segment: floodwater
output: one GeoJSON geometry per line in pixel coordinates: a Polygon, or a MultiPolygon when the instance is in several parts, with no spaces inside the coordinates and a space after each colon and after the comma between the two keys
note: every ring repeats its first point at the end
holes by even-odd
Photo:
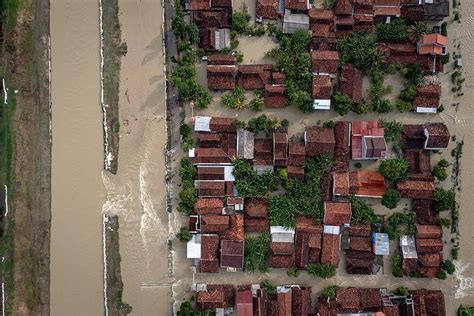
{"type": "Polygon", "coordinates": [[[101,176],[103,165],[103,146],[102,115],[100,105],[98,0],[51,0],[51,44],[52,66],[52,204],[51,261],[50,267],[51,277],[51,315],[103,315],[102,215],[101,210],[105,197],[101,176]]]}
{"type": "Polygon", "coordinates": [[[126,42],[129,51],[122,59],[119,103],[121,120],[119,163],[117,175],[104,174],[104,182],[107,192],[107,201],[104,207],[104,213],[120,215],[120,245],[122,278],[124,283],[123,300],[133,307],[132,315],[171,315],[171,288],[168,267],[168,214],[166,210],[165,163],[166,135],[166,105],[162,25],[163,19],[162,2],[154,0],[119,0],[122,41],[126,42]]]}

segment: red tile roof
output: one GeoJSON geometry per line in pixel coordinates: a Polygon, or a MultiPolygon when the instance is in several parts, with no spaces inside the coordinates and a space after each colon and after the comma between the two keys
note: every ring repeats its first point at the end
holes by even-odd
{"type": "Polygon", "coordinates": [[[222,10],[210,11],[195,11],[190,13],[191,18],[199,29],[206,28],[231,28],[231,10],[227,9],[222,10]]]}
{"type": "Polygon", "coordinates": [[[266,218],[246,218],[244,224],[245,222],[245,231],[248,232],[264,232],[269,231],[269,220],[266,218]]]}
{"type": "Polygon", "coordinates": [[[207,284],[207,291],[201,291],[197,292],[196,300],[196,304],[199,309],[204,310],[214,310],[217,308],[228,308],[234,306],[234,289],[232,285],[207,284]]]}
{"type": "Polygon", "coordinates": [[[417,87],[417,93],[413,102],[414,107],[436,108],[436,109],[440,106],[441,87],[439,84],[427,84],[429,85],[424,85],[417,87]]]}
{"type": "Polygon", "coordinates": [[[422,55],[426,54],[435,55],[442,55],[443,49],[447,47],[447,37],[437,33],[431,34],[425,34],[422,38],[418,45],[418,54],[422,55]]]}
{"type": "Polygon", "coordinates": [[[222,240],[221,245],[221,267],[226,267],[239,269],[243,269],[244,253],[244,246],[243,241],[222,240]]]}
{"type": "Polygon", "coordinates": [[[333,184],[334,190],[333,194],[345,197],[349,196],[350,192],[349,172],[344,172],[342,173],[333,173],[333,184]]]}
{"type": "Polygon", "coordinates": [[[237,311],[237,315],[240,316],[254,316],[253,307],[253,302],[252,291],[248,289],[249,290],[245,290],[237,291],[236,299],[237,311]]]}
{"type": "MultiPolygon", "coordinates": [[[[289,152],[288,163],[289,166],[302,167],[304,166],[306,154],[306,150],[304,142],[297,140],[291,140],[290,138],[288,146],[289,147],[288,152],[289,152]]],[[[303,171],[304,173],[304,168],[303,171]]]]}
{"type": "Polygon", "coordinates": [[[443,249],[443,241],[440,239],[416,239],[416,248],[418,252],[432,253],[441,252],[443,249]]]}
{"type": "Polygon", "coordinates": [[[264,97],[264,103],[265,107],[270,108],[281,108],[286,106],[288,102],[287,97],[286,89],[285,85],[280,84],[276,85],[272,84],[266,84],[265,86],[264,97]]]}
{"type": "Polygon", "coordinates": [[[378,172],[374,171],[353,171],[349,173],[350,189],[350,193],[357,196],[366,197],[376,197],[381,198],[387,189],[387,184],[386,186],[385,180],[382,174],[378,172]]]}
{"type": "Polygon", "coordinates": [[[242,214],[233,214],[229,215],[229,227],[227,231],[225,232],[224,237],[225,239],[235,241],[243,241],[244,239],[244,215],[242,214]]]}
{"type": "Polygon", "coordinates": [[[224,167],[210,167],[198,166],[198,180],[224,180],[224,167]]]}
{"type": "Polygon", "coordinates": [[[351,208],[351,204],[348,202],[333,202],[326,201],[324,204],[324,218],[323,223],[326,225],[332,225],[336,226],[350,223],[352,213],[351,208]]]}
{"type": "Polygon", "coordinates": [[[197,192],[199,197],[221,197],[225,196],[225,182],[221,181],[199,181],[197,187],[197,192]]]}
{"type": "Polygon", "coordinates": [[[449,144],[450,138],[450,134],[449,130],[445,124],[443,123],[433,123],[426,125],[426,129],[429,135],[429,138],[426,145],[427,148],[446,148],[449,144]]]}
{"type": "Polygon", "coordinates": [[[314,50],[311,52],[312,60],[313,72],[322,73],[335,74],[338,72],[339,64],[339,54],[337,51],[321,50],[314,50]]]}
{"type": "Polygon", "coordinates": [[[416,238],[425,239],[441,239],[442,237],[443,231],[441,226],[439,225],[423,225],[417,224],[416,227],[416,238]]]}
{"type": "Polygon", "coordinates": [[[222,210],[224,206],[224,204],[222,200],[217,198],[199,198],[194,206],[194,212],[199,215],[215,214],[217,215],[222,213],[222,210]]]}
{"type": "Polygon", "coordinates": [[[311,22],[318,23],[322,23],[333,24],[335,16],[334,17],[334,12],[332,9],[312,8],[308,11],[308,15],[310,19],[310,24],[311,22]]]}
{"type": "Polygon", "coordinates": [[[229,216],[219,215],[204,215],[202,216],[201,217],[201,231],[204,233],[221,233],[226,231],[229,227],[229,216]]]}
{"type": "Polygon", "coordinates": [[[312,95],[314,99],[326,100],[331,99],[332,93],[332,81],[329,75],[315,75],[317,76],[313,76],[312,83],[312,95]]]}
{"type": "Polygon", "coordinates": [[[273,165],[276,166],[283,167],[287,166],[288,156],[288,134],[285,132],[274,132],[273,135],[273,165]]]}
{"type": "Polygon", "coordinates": [[[427,200],[413,199],[412,204],[413,202],[413,209],[416,213],[416,219],[418,224],[427,225],[433,225],[437,224],[439,217],[439,213],[433,209],[433,200],[427,200]]]}
{"type": "Polygon", "coordinates": [[[324,264],[329,264],[333,265],[337,267],[339,263],[340,257],[340,247],[341,235],[327,234],[323,234],[322,244],[321,263],[324,264]]]}
{"type": "Polygon", "coordinates": [[[188,10],[192,11],[203,10],[209,10],[210,8],[210,1],[208,0],[190,0],[189,3],[188,10]]]}
{"type": "Polygon", "coordinates": [[[334,153],[335,144],[334,129],[315,126],[308,126],[305,131],[306,147],[306,156],[316,156],[321,155],[327,153],[334,153]]]}
{"type": "Polygon", "coordinates": [[[289,292],[281,292],[277,293],[278,310],[278,314],[274,316],[291,316],[292,314],[292,295],[291,291],[287,291],[289,292]]]}
{"type": "Polygon", "coordinates": [[[265,19],[274,20],[278,19],[279,13],[279,6],[278,1],[274,0],[257,0],[256,3],[256,16],[265,19]]]}
{"type": "Polygon", "coordinates": [[[235,89],[235,81],[236,67],[231,65],[209,65],[207,68],[207,75],[208,89],[215,90],[231,90],[235,89]]]}
{"type": "Polygon", "coordinates": [[[314,220],[315,219],[309,216],[299,215],[296,219],[296,223],[295,228],[296,232],[304,232],[314,234],[321,234],[323,230],[321,225],[314,220]]]}
{"type": "Polygon", "coordinates": [[[232,0],[211,0],[211,7],[214,8],[232,8],[232,0]]]}
{"type": "Polygon", "coordinates": [[[294,243],[275,242],[271,242],[270,245],[270,266],[274,268],[289,268],[294,266],[295,262],[295,252],[294,243]]]}
{"type": "Polygon", "coordinates": [[[264,199],[248,199],[250,200],[246,200],[245,209],[246,215],[249,217],[260,217],[267,218],[268,216],[268,210],[267,201],[264,199]]]}
{"type": "MultiPolygon", "coordinates": [[[[212,132],[228,133],[232,133],[235,134],[236,132],[236,127],[235,125],[236,119],[234,118],[218,117],[212,116],[210,122],[210,128],[212,132]]],[[[233,139],[234,142],[236,142],[236,139],[233,139]]],[[[225,135],[229,137],[232,135],[225,135]]],[[[237,136],[232,136],[233,138],[237,136]]]]}
{"type": "Polygon", "coordinates": [[[384,139],[384,130],[380,122],[376,121],[352,121],[352,159],[364,159],[364,156],[366,159],[373,158],[384,158],[386,150],[386,145],[384,139]],[[366,146],[365,153],[363,143],[365,142],[366,146]]]}
{"type": "Polygon", "coordinates": [[[409,179],[414,180],[426,180],[430,181],[434,179],[433,178],[431,171],[430,153],[428,150],[412,149],[404,149],[404,157],[407,161],[409,165],[409,179]]]}
{"type": "Polygon", "coordinates": [[[441,253],[419,253],[418,256],[418,260],[419,266],[424,267],[440,267],[441,264],[443,260],[443,254],[441,253]]]}
{"type": "Polygon", "coordinates": [[[359,288],[358,290],[360,305],[360,307],[363,311],[368,312],[378,312],[381,310],[382,302],[382,298],[380,293],[380,289],[375,288],[369,289],[371,288],[359,288]]]}
{"type": "Polygon", "coordinates": [[[242,88],[251,90],[258,89],[263,89],[266,84],[270,83],[271,79],[271,74],[272,64],[253,64],[251,65],[239,65],[238,70],[238,76],[239,84],[242,88]]]}
{"type": "Polygon", "coordinates": [[[434,199],[435,186],[434,182],[430,181],[425,181],[407,180],[402,182],[397,183],[397,189],[400,193],[402,197],[406,198],[421,199],[434,199]]]}
{"type": "Polygon", "coordinates": [[[353,11],[353,7],[350,1],[348,0],[336,0],[335,3],[334,11],[336,15],[352,15],[353,11]]]}
{"type": "Polygon", "coordinates": [[[235,65],[235,58],[233,55],[227,54],[211,54],[213,55],[208,56],[207,65],[235,65]]]}
{"type": "Polygon", "coordinates": [[[334,172],[347,172],[349,169],[349,139],[350,127],[349,129],[350,124],[348,122],[338,121],[336,124],[334,131],[335,137],[335,153],[333,169],[334,172]]]}
{"type": "Polygon", "coordinates": [[[350,250],[354,251],[369,252],[372,250],[372,242],[371,237],[352,237],[351,235],[350,240],[350,250]]]}
{"type": "Polygon", "coordinates": [[[336,291],[336,300],[338,304],[338,313],[357,313],[359,310],[359,297],[358,292],[356,288],[338,288],[336,291]]]}
{"type": "Polygon", "coordinates": [[[294,316],[304,316],[312,314],[311,297],[312,292],[311,287],[294,287],[292,291],[292,304],[293,308],[292,308],[294,316]]]}
{"type": "Polygon", "coordinates": [[[349,228],[349,234],[352,238],[352,236],[365,237],[370,237],[371,235],[371,228],[370,224],[352,224],[349,228]]]}
{"type": "Polygon", "coordinates": [[[267,165],[269,166],[273,165],[273,143],[272,139],[255,139],[254,142],[254,159],[253,164],[258,166],[267,165]]]}
{"type": "Polygon", "coordinates": [[[352,102],[356,103],[360,103],[362,100],[362,75],[361,71],[357,69],[354,65],[350,64],[345,64],[341,73],[340,82],[340,88],[341,92],[351,98],[352,102]]]}
{"type": "Polygon", "coordinates": [[[310,8],[309,0],[285,0],[285,9],[294,10],[306,11],[307,10],[310,8]]]}

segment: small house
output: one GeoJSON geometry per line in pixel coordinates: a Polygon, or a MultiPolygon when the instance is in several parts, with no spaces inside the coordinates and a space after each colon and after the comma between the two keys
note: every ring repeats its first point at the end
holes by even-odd
{"type": "Polygon", "coordinates": [[[422,239],[418,238],[420,239],[416,239],[416,248],[418,252],[423,253],[435,253],[442,252],[443,250],[443,241],[440,239],[422,239]]]}
{"type": "Polygon", "coordinates": [[[360,103],[362,100],[362,85],[363,79],[361,71],[359,70],[352,64],[347,63],[343,67],[339,81],[340,89],[342,93],[346,95],[351,99],[353,103],[360,103]]]}
{"type": "Polygon", "coordinates": [[[291,34],[298,30],[309,30],[309,18],[307,14],[304,14],[292,13],[291,10],[285,9],[285,12],[283,20],[283,33],[287,34],[291,34]]]}
{"type": "Polygon", "coordinates": [[[352,159],[357,160],[376,160],[385,158],[387,148],[384,136],[384,129],[379,121],[352,121],[352,159]]]}
{"type": "Polygon", "coordinates": [[[314,75],[327,75],[334,76],[337,74],[339,67],[339,54],[337,51],[327,50],[314,50],[311,52],[312,62],[312,69],[314,75]]]}
{"type": "Polygon", "coordinates": [[[254,133],[251,132],[247,130],[241,129],[240,128],[237,132],[237,158],[239,159],[243,159],[252,160],[254,157],[254,133]]]}
{"type": "Polygon", "coordinates": [[[416,113],[436,113],[440,105],[441,85],[437,84],[426,84],[417,87],[417,93],[413,101],[413,105],[416,113]]]}
{"type": "Polygon", "coordinates": [[[281,242],[270,242],[270,256],[269,263],[271,267],[276,268],[289,268],[294,267],[295,263],[295,249],[293,243],[281,242]]]}
{"type": "Polygon", "coordinates": [[[298,316],[309,315],[312,313],[311,298],[311,294],[312,292],[311,287],[305,286],[292,286],[292,307],[293,315],[298,316]]]}
{"type": "Polygon", "coordinates": [[[433,123],[425,125],[424,129],[425,141],[424,148],[430,150],[440,150],[448,147],[451,136],[448,127],[443,123],[433,123]]]}
{"type": "Polygon", "coordinates": [[[287,166],[288,160],[288,135],[287,133],[279,132],[274,132],[273,135],[273,165],[279,167],[283,167],[287,166]]]}
{"type": "Polygon", "coordinates": [[[352,215],[351,206],[350,202],[336,202],[324,201],[324,216],[323,223],[326,225],[336,225],[334,226],[340,225],[349,224],[352,215]]]}
{"type": "Polygon", "coordinates": [[[194,207],[194,213],[198,215],[217,215],[222,214],[222,213],[224,206],[222,199],[216,198],[199,198],[195,204],[194,207]]]}
{"type": "Polygon", "coordinates": [[[257,172],[262,173],[266,171],[273,171],[273,139],[254,139],[254,157],[253,164],[254,168],[257,172]]]}
{"type": "Polygon", "coordinates": [[[233,270],[239,270],[243,269],[244,261],[244,245],[243,241],[221,240],[221,254],[220,261],[221,267],[233,270]]]}
{"type": "Polygon", "coordinates": [[[329,264],[337,267],[339,263],[340,259],[341,243],[341,234],[330,234],[324,233],[322,239],[321,262],[323,264],[329,264]]]}
{"type": "Polygon", "coordinates": [[[310,126],[305,129],[304,137],[306,149],[306,155],[312,157],[321,155],[326,154],[330,154],[334,153],[335,146],[335,142],[334,129],[315,126],[310,126]]]}
{"type": "Polygon", "coordinates": [[[253,199],[246,201],[245,212],[245,232],[262,232],[269,231],[269,224],[268,215],[267,204],[266,200],[262,199],[253,199]]]}
{"type": "Polygon", "coordinates": [[[216,28],[210,27],[208,28],[201,28],[199,31],[199,47],[207,51],[212,51],[216,52],[231,47],[231,43],[230,28],[216,28]]]}
{"type": "Polygon", "coordinates": [[[328,75],[315,75],[312,79],[312,96],[314,100],[313,108],[317,110],[329,110],[331,106],[331,99],[333,86],[332,85],[332,78],[328,75]]]}
{"type": "Polygon", "coordinates": [[[359,296],[357,288],[337,288],[336,293],[336,300],[338,304],[338,314],[354,314],[359,312],[359,296]]]}
{"type": "Polygon", "coordinates": [[[201,247],[199,264],[198,271],[202,273],[218,273],[219,269],[218,255],[219,249],[219,236],[212,234],[202,234],[201,237],[201,247]]]}
{"type": "Polygon", "coordinates": [[[238,77],[237,75],[239,85],[244,89],[249,90],[265,89],[265,84],[270,83],[271,79],[271,74],[272,64],[251,64],[249,65],[239,65],[238,70],[238,77]]]}
{"type": "Polygon", "coordinates": [[[279,5],[279,1],[277,0],[257,0],[256,3],[256,10],[255,14],[257,19],[264,20],[276,20],[278,19],[281,12],[280,13],[279,5]]]}
{"type": "Polygon", "coordinates": [[[235,65],[207,65],[207,75],[208,89],[213,90],[231,90],[235,89],[235,85],[236,67],[235,65]]]}
{"type": "Polygon", "coordinates": [[[447,47],[448,43],[447,41],[447,37],[437,33],[427,34],[423,35],[417,46],[419,55],[426,55],[439,56],[447,54],[447,47]]]}
{"type": "Polygon", "coordinates": [[[304,167],[305,162],[306,152],[305,143],[299,140],[289,140],[288,147],[288,154],[289,152],[288,161],[288,165],[291,166],[300,167],[304,167]]]}
{"type": "Polygon", "coordinates": [[[221,215],[205,215],[201,216],[201,232],[204,233],[224,233],[229,227],[229,216],[221,215]]]}
{"type": "Polygon", "coordinates": [[[401,197],[405,198],[422,199],[434,199],[435,187],[434,181],[407,180],[402,182],[397,183],[396,189],[400,192],[401,197]]]}
{"type": "Polygon", "coordinates": [[[283,84],[265,84],[264,99],[264,104],[266,108],[282,108],[286,106],[288,102],[287,97],[286,86],[283,84]]]}
{"type": "Polygon", "coordinates": [[[401,16],[401,5],[400,0],[374,0],[374,13],[375,21],[377,22],[390,23],[392,20],[401,16]]]}
{"type": "Polygon", "coordinates": [[[235,301],[235,296],[234,289],[233,285],[207,284],[198,284],[197,287],[198,289],[196,297],[196,304],[198,309],[202,311],[215,311],[217,315],[219,310],[222,316],[225,312],[229,313],[233,312],[235,301]]]}

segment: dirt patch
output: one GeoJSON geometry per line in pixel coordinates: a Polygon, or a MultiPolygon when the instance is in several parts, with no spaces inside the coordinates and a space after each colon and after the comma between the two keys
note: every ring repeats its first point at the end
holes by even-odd
{"type": "Polygon", "coordinates": [[[3,267],[3,280],[5,281],[6,313],[32,315],[49,315],[49,253],[50,249],[51,189],[50,177],[51,173],[50,112],[49,83],[49,2],[45,1],[38,2],[10,0],[3,3],[7,5],[7,15],[13,18],[8,20],[16,23],[5,28],[7,32],[4,36],[7,47],[3,47],[4,66],[3,70],[9,89],[9,98],[4,120],[11,119],[11,128],[4,129],[3,140],[6,144],[2,155],[6,154],[7,158],[2,163],[2,180],[9,188],[9,212],[5,220],[5,232],[2,249],[5,260],[3,267]],[[8,133],[9,129],[15,133],[8,133]]]}

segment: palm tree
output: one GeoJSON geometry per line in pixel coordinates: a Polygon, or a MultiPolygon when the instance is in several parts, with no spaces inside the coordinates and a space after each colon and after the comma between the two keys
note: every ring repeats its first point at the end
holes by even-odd
{"type": "Polygon", "coordinates": [[[407,31],[409,39],[413,42],[416,42],[422,38],[422,36],[428,32],[428,28],[425,22],[415,22],[413,25],[409,26],[407,31]]]}

